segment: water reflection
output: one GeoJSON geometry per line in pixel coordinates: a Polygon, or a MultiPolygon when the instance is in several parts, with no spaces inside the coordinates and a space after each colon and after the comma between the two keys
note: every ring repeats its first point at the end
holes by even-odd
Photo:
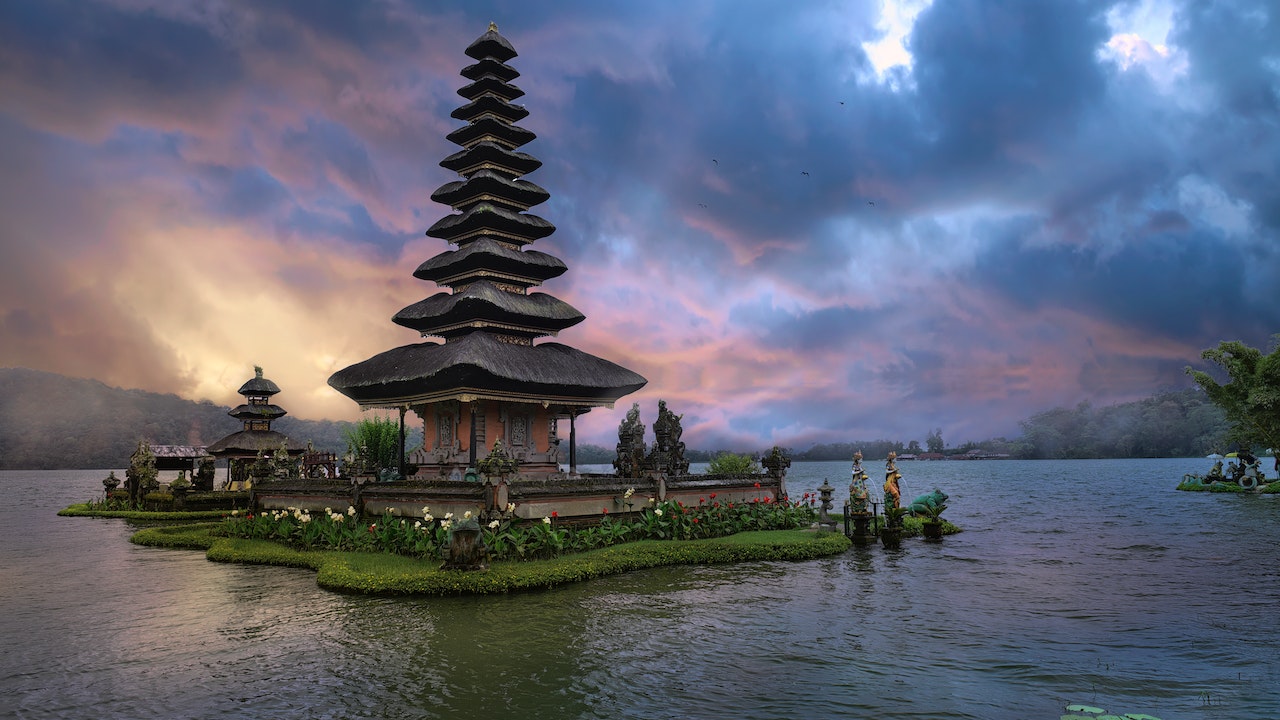
{"type": "MultiPolygon", "coordinates": [[[[941,487],[952,497],[948,516],[967,530],[936,545],[908,541],[896,552],[873,546],[815,562],[655,569],[544,592],[485,598],[368,598],[321,592],[311,571],[209,564],[201,553],[140,548],[126,543],[132,528],[118,521],[54,518],[53,511],[99,492],[102,473],[1,473],[0,482],[18,504],[0,509],[0,603],[6,651],[0,661],[0,685],[18,717],[465,717],[492,716],[769,718],[794,715],[979,718],[1057,717],[1068,701],[1175,719],[1268,718],[1280,701],[1276,681],[1280,563],[1274,542],[1280,498],[1173,493],[1171,487],[1182,473],[1201,468],[1193,461],[903,463],[905,496],[941,487]]],[[[797,496],[847,472],[846,464],[795,465],[790,488],[797,496]]]]}

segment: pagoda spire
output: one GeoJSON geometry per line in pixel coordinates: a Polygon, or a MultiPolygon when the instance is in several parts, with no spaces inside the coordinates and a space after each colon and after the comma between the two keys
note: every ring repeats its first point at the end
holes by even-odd
{"type": "Polygon", "coordinates": [[[509,63],[518,53],[494,23],[465,49],[474,62],[460,71],[466,82],[457,92],[465,100],[450,116],[466,124],[445,136],[461,149],[440,161],[441,167],[457,175],[432,192],[431,198],[452,210],[425,230],[428,236],[446,241],[451,248],[421,263],[413,275],[440,290],[399,310],[392,321],[416,331],[428,341],[392,349],[334,373],[328,383],[364,407],[410,408],[425,419],[428,437],[435,431],[438,457],[445,458],[466,426],[487,454],[492,428],[485,430],[483,402],[497,402],[491,422],[504,424],[507,446],[537,448],[547,465],[554,468],[554,431],[542,424],[612,403],[646,384],[644,377],[608,361],[555,342],[534,342],[584,321],[583,313],[550,294],[531,290],[567,271],[564,261],[529,246],[555,232],[555,225],[529,210],[545,202],[551,194],[525,178],[543,163],[520,149],[537,138],[534,133],[518,125],[530,112],[515,101],[525,93],[513,83],[521,74],[509,63]],[[459,413],[475,415],[470,423],[459,421],[459,413]]]}

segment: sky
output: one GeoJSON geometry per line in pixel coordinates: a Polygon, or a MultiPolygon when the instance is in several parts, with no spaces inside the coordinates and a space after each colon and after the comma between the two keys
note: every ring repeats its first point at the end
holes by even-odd
{"type": "Polygon", "coordinates": [[[540,288],[583,311],[587,320],[553,338],[643,374],[647,387],[578,420],[579,441],[610,446],[632,401],[651,427],[659,398],[680,415],[689,447],[743,449],[882,439],[919,442],[938,429],[948,445],[1020,434],[1019,422],[1054,407],[1117,404],[1192,385],[1183,370],[1224,339],[1267,349],[1280,329],[1280,9],[1270,2],[928,0],[821,2],[527,0],[186,2],[171,0],[7,0],[0,16],[0,367],[27,367],[229,405],[258,364],[283,390],[275,399],[296,418],[358,419],[358,406],[326,385],[330,373],[420,337],[389,318],[439,289],[410,275],[417,265],[450,247],[423,232],[451,210],[428,196],[455,176],[437,164],[450,153],[465,49],[493,21],[513,45],[533,142],[521,148],[545,164],[526,177],[552,194],[532,211],[558,227],[531,247],[564,259],[570,271],[540,288]]]}

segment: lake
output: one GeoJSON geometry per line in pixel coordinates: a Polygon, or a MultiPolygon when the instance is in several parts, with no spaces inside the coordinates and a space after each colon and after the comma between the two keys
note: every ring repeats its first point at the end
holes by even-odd
{"type": "MultiPolygon", "coordinates": [[[[1165,719],[1268,720],[1280,715],[1280,496],[1175,492],[1183,473],[1207,471],[1207,459],[900,462],[904,499],[938,487],[952,496],[946,517],[965,529],[937,545],[909,538],[898,551],[872,546],[813,562],[654,569],[542,592],[495,597],[407,599],[341,595],[319,590],[310,571],[210,563],[198,552],[135,547],[126,541],[136,527],[124,521],[55,517],[58,509],[99,496],[105,471],[0,472],[6,506],[0,509],[0,678],[1,716],[20,718],[476,718],[1058,718],[1067,703],[1086,703],[1117,713],[1147,713],[1165,719]]],[[[794,497],[827,479],[846,495],[850,463],[795,463],[787,481],[794,497]]],[[[883,479],[882,462],[867,462],[876,493],[883,479]]]]}

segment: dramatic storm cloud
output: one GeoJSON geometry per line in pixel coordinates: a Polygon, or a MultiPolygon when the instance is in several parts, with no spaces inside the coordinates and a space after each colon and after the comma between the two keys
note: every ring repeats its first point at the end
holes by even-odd
{"type": "Polygon", "coordinates": [[[564,258],[570,271],[543,288],[585,312],[587,320],[557,339],[645,374],[645,390],[579,421],[584,441],[611,445],[622,413],[635,400],[650,423],[660,397],[683,416],[690,446],[750,448],[862,439],[921,440],[936,427],[950,444],[1018,433],[1018,420],[1055,406],[1128,401],[1189,384],[1182,369],[1224,338],[1266,347],[1280,326],[1280,24],[1271,2],[938,0],[791,3],[692,2],[612,3],[219,2],[11,0],[0,10],[0,366],[25,366],[227,404],[257,363],[284,389],[278,400],[297,417],[355,418],[359,409],[325,384],[332,371],[418,338],[389,317],[437,289],[410,276],[415,266],[447,247],[422,233],[449,210],[428,198],[451,174],[436,164],[450,153],[465,47],[495,21],[515,47],[534,142],[522,149],[545,162],[530,178],[553,194],[536,212],[559,228],[534,248],[564,258]]]}

